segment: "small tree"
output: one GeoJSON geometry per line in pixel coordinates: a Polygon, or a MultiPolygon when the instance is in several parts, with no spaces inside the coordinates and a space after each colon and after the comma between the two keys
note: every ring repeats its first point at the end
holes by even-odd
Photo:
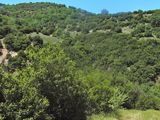
{"type": "Polygon", "coordinates": [[[48,106],[48,100],[38,93],[38,92],[34,83],[33,85],[33,80],[34,76],[29,76],[34,73],[33,69],[26,69],[22,71],[16,71],[16,76],[9,74],[7,74],[1,70],[0,75],[0,97],[3,97],[1,98],[0,99],[0,118],[3,118],[5,120],[20,120],[24,119],[37,120],[49,120],[49,115],[45,112],[48,106]]]}
{"type": "Polygon", "coordinates": [[[50,47],[52,46],[46,46],[45,48],[39,49],[35,47],[29,49],[28,54],[29,60],[35,70],[37,74],[36,75],[35,82],[37,83],[39,92],[48,99],[49,103],[48,111],[47,112],[53,116],[57,120],[85,120],[86,118],[86,98],[87,98],[85,90],[82,83],[80,82],[80,78],[74,66],[74,62],[71,61],[64,53],[62,49],[58,46],[50,47]]]}
{"type": "Polygon", "coordinates": [[[106,15],[110,14],[108,13],[110,12],[106,9],[102,9],[101,12],[101,14],[106,15]]]}

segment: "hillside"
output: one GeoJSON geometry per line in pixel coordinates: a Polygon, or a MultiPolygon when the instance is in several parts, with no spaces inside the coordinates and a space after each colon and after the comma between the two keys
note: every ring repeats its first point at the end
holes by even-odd
{"type": "Polygon", "coordinates": [[[1,42],[0,46],[1,52],[0,61],[1,59],[0,78],[0,120],[21,120],[25,119],[38,120],[86,120],[88,115],[104,113],[106,114],[115,113],[120,108],[128,109],[147,110],[149,109],[160,110],[160,22],[160,10],[156,10],[144,11],[140,10],[131,12],[112,14],[96,14],[88,12],[84,10],[53,3],[23,3],[15,5],[0,5],[0,20],[0,38],[1,42]]]}

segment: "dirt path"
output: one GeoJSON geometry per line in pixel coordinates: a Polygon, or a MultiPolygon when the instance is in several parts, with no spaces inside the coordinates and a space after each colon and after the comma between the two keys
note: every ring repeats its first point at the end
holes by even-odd
{"type": "Polygon", "coordinates": [[[0,41],[3,47],[1,50],[2,54],[2,56],[0,56],[0,64],[4,63],[6,58],[7,58],[8,53],[8,49],[7,51],[6,47],[4,43],[4,39],[0,39],[0,41]]]}

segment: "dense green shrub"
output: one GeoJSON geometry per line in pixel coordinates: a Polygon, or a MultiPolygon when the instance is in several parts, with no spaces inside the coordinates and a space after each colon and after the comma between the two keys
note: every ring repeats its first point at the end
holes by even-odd
{"type": "Polygon", "coordinates": [[[111,29],[113,30],[111,31],[118,33],[122,33],[122,29],[120,27],[116,27],[111,29]]]}
{"type": "Polygon", "coordinates": [[[33,46],[37,46],[42,47],[43,43],[43,39],[39,36],[30,37],[32,36],[29,37],[29,38],[31,42],[31,43],[33,46]]]}
{"type": "Polygon", "coordinates": [[[137,108],[144,110],[149,109],[154,109],[159,110],[160,108],[160,101],[159,97],[160,95],[158,91],[159,91],[159,86],[155,86],[149,87],[146,85],[141,87],[143,88],[143,91],[139,97],[137,102],[136,104],[136,108],[137,108]]]}
{"type": "Polygon", "coordinates": [[[12,30],[10,26],[5,26],[0,28],[0,32],[1,38],[6,36],[8,34],[12,32],[12,30]]]}
{"type": "Polygon", "coordinates": [[[160,19],[159,15],[154,15],[151,19],[151,25],[154,27],[160,27],[160,19]]]}
{"type": "Polygon", "coordinates": [[[16,51],[16,52],[20,50],[25,50],[31,43],[31,42],[27,36],[20,34],[10,34],[6,36],[4,40],[5,43],[7,48],[8,49],[12,51],[16,51]]]}
{"type": "Polygon", "coordinates": [[[90,111],[95,112],[102,112],[102,111],[107,113],[110,112],[115,111],[120,108],[121,108],[121,106],[127,99],[127,94],[124,94],[123,92],[116,88],[110,86],[110,81],[106,79],[107,75],[101,71],[95,70],[93,70],[87,75],[85,83],[86,84],[88,88],[89,101],[88,105],[89,104],[90,111]]]}
{"type": "Polygon", "coordinates": [[[41,49],[35,48],[30,49],[28,52],[29,60],[32,64],[37,74],[35,80],[38,85],[38,89],[41,94],[47,98],[49,102],[49,106],[47,110],[47,113],[51,115],[56,119],[54,120],[78,120],[76,119],[84,120],[86,119],[86,115],[87,105],[86,106],[87,100],[87,94],[85,88],[84,88],[82,83],[81,83],[79,74],[75,68],[74,66],[74,62],[71,61],[58,46],[50,47],[52,46],[45,46],[47,47],[41,49]]]}
{"type": "Polygon", "coordinates": [[[143,25],[139,26],[137,26],[137,27],[132,33],[133,36],[138,37],[143,37],[143,33],[145,32],[145,26],[143,25]]]}
{"type": "Polygon", "coordinates": [[[36,86],[37,85],[33,84],[32,77],[30,76],[33,72],[32,73],[31,69],[26,69],[23,73],[19,71],[17,71],[17,75],[15,76],[4,73],[5,72],[1,70],[0,77],[0,91],[1,95],[0,110],[0,118],[4,118],[1,120],[6,120],[27,119],[33,119],[38,120],[42,119],[45,120],[49,120],[49,115],[45,112],[49,104],[46,98],[39,94],[36,88],[36,86]],[[28,73],[29,71],[30,75],[26,73],[28,73]]]}
{"type": "Polygon", "coordinates": [[[26,54],[22,51],[19,51],[17,56],[11,57],[12,56],[7,57],[9,58],[8,63],[8,67],[7,65],[8,70],[13,72],[14,71],[16,70],[14,69],[21,69],[25,67],[27,62],[26,54]]]}
{"type": "Polygon", "coordinates": [[[30,26],[26,26],[24,27],[19,31],[25,34],[30,34],[28,33],[36,32],[36,29],[30,26]]]}

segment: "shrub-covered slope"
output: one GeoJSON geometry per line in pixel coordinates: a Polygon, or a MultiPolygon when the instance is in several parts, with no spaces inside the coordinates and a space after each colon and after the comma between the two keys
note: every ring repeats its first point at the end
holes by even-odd
{"type": "Polygon", "coordinates": [[[141,110],[151,109],[160,110],[160,50],[160,10],[146,11],[138,11],[125,13],[109,14],[94,14],[77,8],[51,3],[24,3],[15,5],[3,5],[0,8],[0,31],[1,49],[3,55],[3,49],[8,49],[8,54],[5,56],[1,65],[0,84],[0,119],[9,120],[20,120],[24,119],[45,120],[85,120],[87,115],[94,113],[105,112],[105,113],[114,112],[119,108],[134,109],[143,109],[141,110]]]}

